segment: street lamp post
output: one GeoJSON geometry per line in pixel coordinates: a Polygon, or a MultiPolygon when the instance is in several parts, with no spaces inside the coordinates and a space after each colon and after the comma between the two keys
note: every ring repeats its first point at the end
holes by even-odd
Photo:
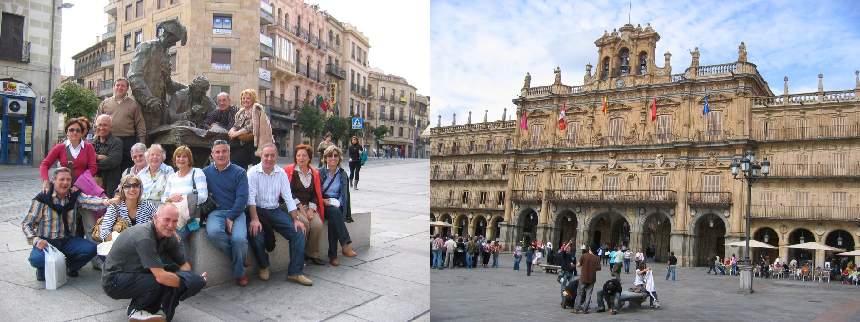
{"type": "Polygon", "coordinates": [[[769,171],[770,163],[766,158],[760,163],[755,161],[755,154],[749,149],[743,157],[738,156],[734,157],[731,166],[731,171],[734,179],[745,181],[747,185],[747,200],[746,223],[745,235],[746,239],[744,254],[744,262],[740,273],[740,279],[739,292],[744,293],[753,293],[752,280],[753,282],[752,270],[753,266],[750,254],[750,249],[749,245],[751,237],[751,192],[752,184],[759,179],[768,175],[769,171]]]}

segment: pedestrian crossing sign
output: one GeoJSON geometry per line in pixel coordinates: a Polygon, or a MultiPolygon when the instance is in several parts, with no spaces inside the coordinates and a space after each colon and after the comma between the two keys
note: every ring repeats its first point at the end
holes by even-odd
{"type": "Polygon", "coordinates": [[[363,129],[363,118],[357,117],[353,117],[352,120],[352,129],[356,130],[361,129],[363,129]]]}

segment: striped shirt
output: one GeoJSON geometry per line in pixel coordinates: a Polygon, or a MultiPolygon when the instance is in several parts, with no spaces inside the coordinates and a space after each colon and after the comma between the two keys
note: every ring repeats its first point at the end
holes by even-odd
{"type": "Polygon", "coordinates": [[[283,197],[287,205],[288,211],[293,211],[297,209],[290,187],[290,183],[286,174],[280,166],[275,165],[271,174],[265,174],[261,163],[250,168],[247,174],[248,179],[249,191],[248,205],[266,209],[276,209],[279,205],[278,196],[283,197]]]}
{"type": "Polygon", "coordinates": [[[192,168],[192,170],[183,177],[179,176],[179,172],[171,173],[168,177],[164,192],[161,198],[162,203],[167,202],[167,199],[174,194],[187,195],[192,193],[196,184],[197,191],[197,204],[199,205],[204,203],[208,197],[208,191],[206,177],[202,170],[198,168],[192,168]]]}
{"type": "MultiPolygon", "coordinates": [[[[27,213],[22,220],[21,224],[24,234],[27,239],[29,244],[33,244],[34,238],[45,239],[56,239],[66,237],[62,215],[54,210],[50,206],[36,200],[33,200],[27,213]]],[[[75,207],[67,212],[69,231],[74,233],[76,225],[77,211],[78,207],[75,207]]],[[[52,203],[64,206],[70,202],[68,196],[59,199],[55,192],[52,197],[52,203]]]]}
{"type": "Polygon", "coordinates": [[[147,200],[156,204],[160,204],[167,182],[167,177],[175,171],[170,167],[162,163],[154,176],[150,174],[149,166],[140,171],[137,175],[140,179],[142,184],[142,200],[147,200]]]}
{"type": "MultiPolygon", "coordinates": [[[[99,236],[103,241],[112,231],[113,226],[116,222],[118,216],[126,221],[132,227],[132,221],[130,217],[126,203],[123,201],[115,206],[109,206],[102,220],[99,236]]],[[[149,202],[142,200],[138,203],[134,226],[151,222],[157,209],[149,202]]]]}

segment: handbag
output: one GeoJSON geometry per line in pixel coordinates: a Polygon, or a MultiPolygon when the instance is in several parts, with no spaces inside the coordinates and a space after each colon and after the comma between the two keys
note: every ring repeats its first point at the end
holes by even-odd
{"type": "Polygon", "coordinates": [[[44,271],[45,275],[45,288],[49,290],[56,290],[67,282],[66,267],[66,258],[63,253],[52,245],[48,244],[44,249],[45,255],[44,271]]]}
{"type": "MultiPolygon", "coordinates": [[[[212,193],[210,192],[205,202],[195,207],[196,211],[195,210],[196,216],[192,214],[191,218],[199,218],[201,222],[206,220],[206,219],[211,212],[218,208],[218,205],[214,199],[212,193]]],[[[194,194],[195,204],[197,194],[196,183],[192,175],[192,181],[194,194]]]]}
{"type": "Polygon", "coordinates": [[[195,175],[196,173],[196,169],[192,169],[192,193],[187,195],[186,196],[187,205],[190,218],[199,218],[200,216],[198,205],[197,206],[198,200],[198,191],[196,185],[195,175]]]}
{"type": "Polygon", "coordinates": [[[246,143],[253,142],[254,138],[254,137],[253,133],[247,132],[242,134],[241,134],[236,138],[242,142],[246,143]]]}
{"type": "MultiPolygon", "coordinates": [[[[104,242],[100,237],[100,230],[104,216],[98,218],[95,224],[91,230],[91,235],[92,239],[96,242],[104,242]]],[[[112,228],[111,232],[121,232],[128,228],[131,225],[123,218],[118,216],[112,228]]]]}

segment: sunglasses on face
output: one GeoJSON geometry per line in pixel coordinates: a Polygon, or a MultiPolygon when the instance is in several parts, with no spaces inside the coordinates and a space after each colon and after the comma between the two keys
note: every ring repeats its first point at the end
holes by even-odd
{"type": "Polygon", "coordinates": [[[66,130],[68,131],[66,132],[73,133],[82,133],[82,130],[79,128],[70,128],[66,130]]]}
{"type": "Polygon", "coordinates": [[[132,184],[127,184],[123,185],[123,188],[128,189],[136,188],[140,188],[141,185],[138,183],[130,183],[132,184]]]}

